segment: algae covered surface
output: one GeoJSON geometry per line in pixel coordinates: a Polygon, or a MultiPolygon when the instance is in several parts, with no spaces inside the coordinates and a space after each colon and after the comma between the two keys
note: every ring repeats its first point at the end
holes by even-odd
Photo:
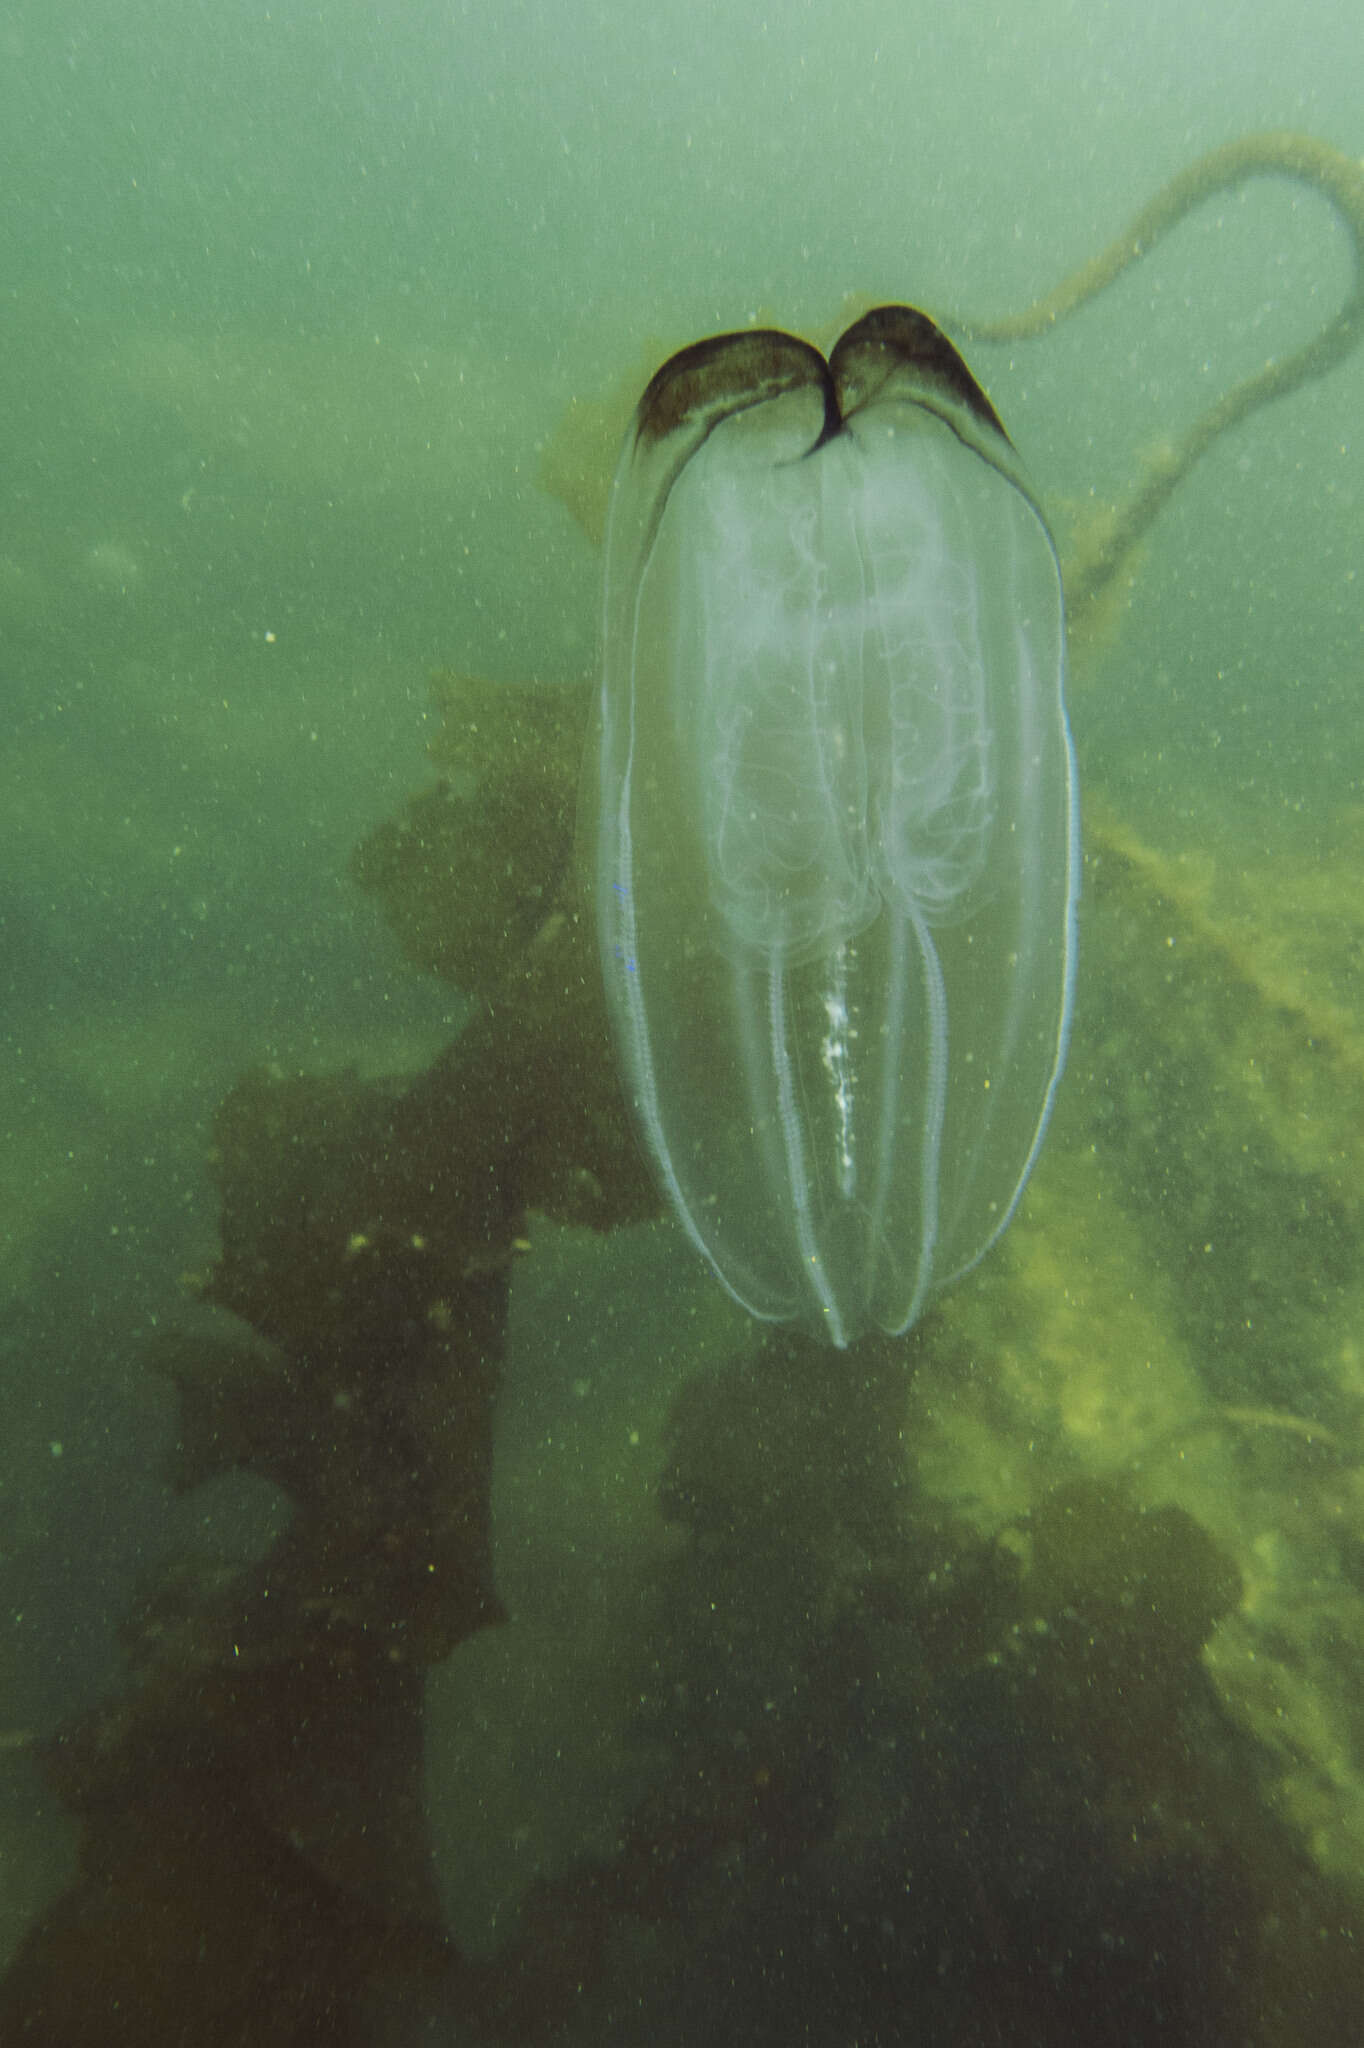
{"type": "Polygon", "coordinates": [[[0,2016],[42,2041],[107,2038],[109,1997],[141,2039],[193,2015],[201,2038],[231,2040],[239,2012],[271,2012],[262,2040],[441,2034],[497,2042],[761,2040],[1143,2041],[1352,2039],[1361,1998],[1356,1503],[1354,1095],[1359,1064],[1341,988],[1281,926],[1247,919],[1197,861],[1156,852],[1096,801],[1087,845],[1086,963],[1068,1084],[1042,1166],[1002,1246],[905,1340],[866,1339],[847,1355],[748,1323],[695,1268],[659,1207],[620,1101],[572,848],[587,694],[442,677],[435,684],[434,780],[361,840],[351,866],[413,963],[458,988],[466,1021],[427,1069],[403,1078],[244,1076],[215,1118],[221,1246],[196,1291],[251,1335],[229,1343],[188,1327],[148,1355],[178,1399],[174,1485],[188,1496],[232,1472],[269,1480],[290,1508],[254,1563],[184,1559],[124,1623],[128,1683],[45,1749],[47,1779],[82,1827],[78,1874],[28,1932],[0,1989],[0,2016]]]}
{"type": "MultiPolygon", "coordinates": [[[[732,2024],[764,2000],[835,2007],[873,1970],[863,2021],[875,2039],[894,1995],[922,2000],[929,1952],[944,2038],[1065,2036],[1140,2038],[1153,2000],[1187,2029],[1257,2026],[1256,2038],[1290,2040],[1306,2015],[1345,2039],[1357,1986],[1353,1930],[1361,1862],[1357,1717],[1359,1460],[1357,1366],[1359,1056],[1346,965],[1360,897],[1344,837],[1328,890],[1315,850],[1218,884],[1205,859],[1155,851],[1094,795],[1087,841],[1082,992],[1066,1087],[1041,1168],[1003,1245],[901,1345],[870,1341],[840,1362],[795,1338],[754,1339],[718,1308],[705,1346],[673,1343],[674,1405],[622,1387],[614,1347],[634,1348],[605,1253],[547,1243],[560,1277],[531,1292],[538,1315],[593,1319],[577,1394],[609,1420],[572,1431],[575,1499],[556,1493],[553,1456],[540,1459],[541,1502],[503,1568],[520,1592],[507,1636],[441,1682],[433,1722],[451,1745],[431,1766],[452,1913],[477,1945],[480,1911],[500,1916],[494,1948],[566,1917],[596,1964],[598,2028],[620,1995],[600,1946],[648,1926],[667,2008],[690,1983],[690,2037],[725,1976],[732,2024]],[[536,1799],[520,1774],[562,1727],[566,1686],[596,1698],[596,1742],[567,1749],[581,1777],[536,1799]],[[774,1966],[810,1933],[805,1914],[844,1931],[827,1973],[774,1966]],[[924,1880],[971,1893],[940,1920],[921,1906],[924,1880]],[[1012,1798],[982,1770],[1000,1744],[1020,1775],[1012,1798]],[[496,1700],[508,1717],[490,1756],[473,1736],[496,1700]],[[741,1967],[725,1925],[738,1897],[751,1946],[741,1967]],[[656,1479],[621,1480],[626,1430],[656,1479]],[[501,1812],[521,1839],[510,1859],[490,1843],[501,1812]],[[729,1330],[730,1364],[695,1371],[729,1330]],[[1055,2011],[1034,1995],[1049,1970],[1055,2011]],[[580,1621],[552,1625],[567,1598],[580,1621]]],[[[432,918],[450,851],[425,795],[360,852],[357,872],[384,896],[414,959],[461,918],[432,918]]],[[[436,763],[457,769],[477,731],[490,817],[503,817],[534,714],[525,701],[450,678],[436,763]]],[[[540,801],[520,880],[478,906],[513,949],[520,920],[557,918],[540,801]]]]}

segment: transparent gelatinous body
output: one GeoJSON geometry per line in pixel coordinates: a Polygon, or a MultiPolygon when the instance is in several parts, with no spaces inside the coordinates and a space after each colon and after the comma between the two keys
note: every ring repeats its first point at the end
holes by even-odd
{"type": "Polygon", "coordinates": [[[757,1317],[797,1320],[842,1346],[870,1327],[906,1330],[934,1292],[976,1261],[1008,1222],[1038,1151],[1064,1055],[1072,987],[1077,864],[1073,757],[1063,703],[1064,631],[1060,576],[1052,542],[995,414],[949,343],[921,313],[887,306],[851,327],[828,359],[795,338],[762,330],[701,343],[669,361],[646,390],[617,466],[607,539],[604,664],[591,853],[600,946],[618,1057],[643,1136],[676,1214],[730,1291],[757,1317]]]}

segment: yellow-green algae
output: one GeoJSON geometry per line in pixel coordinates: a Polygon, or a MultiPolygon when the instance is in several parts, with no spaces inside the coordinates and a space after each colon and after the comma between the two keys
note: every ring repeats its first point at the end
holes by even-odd
{"type": "MultiPolygon", "coordinates": [[[[1364,1734],[1356,1676],[1364,1643],[1364,1501],[1361,1497],[1364,1271],[1364,1027],[1357,1000],[1364,947],[1364,836],[1357,811],[1321,821],[1312,849],[1256,858],[1149,844],[1133,829],[1086,760],[1080,1000],[1070,1064],[1041,1165],[1004,1245],[945,1303],[917,1339],[905,1451],[920,1484],[982,1532],[1026,1545],[1029,1521],[1061,1486],[1118,1484],[1139,1513],[1178,1504],[1235,1560],[1244,1594],[1212,1635],[1206,1659],[1226,1704],[1278,1757],[1280,1806],[1298,1820],[1322,1865],[1358,1882],[1364,1873],[1364,1779],[1354,1759],[1364,1734]]],[[[1357,345],[1364,316],[1364,170],[1315,139],[1284,133],[1242,137],[1183,171],[1102,254],[1020,316],[954,330],[996,341],[1043,333],[1105,287],[1193,208],[1257,175],[1285,176],[1323,194],[1351,240],[1352,272],[1344,303],[1301,348],[1246,378],[1172,444],[1154,449],[1126,502],[1098,509],[1066,550],[1067,601],[1097,686],[1096,654],[1137,589],[1144,534],[1178,482],[1228,427],[1331,367],[1357,345]]],[[[599,537],[616,438],[629,411],[627,390],[576,406],[544,457],[544,478],[593,537],[599,537]]]]}
{"type": "MultiPolygon", "coordinates": [[[[138,1688],[65,1736],[53,1769],[87,1827],[82,1881],[25,1946],[0,2003],[37,2040],[81,2040],[112,1990],[138,2026],[192,2003],[200,2040],[231,2040],[237,1983],[284,2001],[272,2040],[335,1997],[355,2008],[405,1957],[437,1987],[447,2018],[493,2040],[681,2041],[708,2038],[882,2038],[912,2008],[925,2038],[970,2041],[1353,2041],[1364,1983],[1354,1935],[1360,1916],[1358,1395],[1359,1210],[1350,1168],[1362,1105],[1347,1009],[1295,960],[1288,934],[1246,932],[1199,879],[1097,813],[1089,836],[1083,977],[1070,1070],[1042,1167],[1004,1243],[906,1342],[868,1341],[843,1360],[790,1334],[748,1332],[731,1358],[704,1357],[669,1422],[657,1491],[629,1493],[642,1581],[592,1619],[626,1754],[645,1759],[644,1788],[617,1829],[537,1875],[503,1950],[476,1968],[433,1929],[411,1773],[422,1669],[500,1611],[488,1575],[488,1433],[512,1269],[534,1261],[539,1216],[609,1230],[657,1212],[610,1067],[595,958],[576,898],[571,832],[585,698],[443,681],[439,780],[356,856],[413,959],[453,980],[471,1005],[457,1041],[415,1082],[246,1080],[218,1120],[224,1246],[208,1290],[271,1347],[176,1345],[161,1357],[183,1398],[181,1485],[242,1464],[287,1488],[297,1517],[257,1574],[166,1585],[130,1633],[138,1688]],[[218,1916],[224,1969],[181,1982],[204,1913],[218,1916]],[[239,1861],[207,1858],[205,1814],[239,1861]]],[[[1359,881],[1342,863],[1340,913],[1359,881]]]]}
{"type": "Polygon", "coordinates": [[[1147,1510],[1175,1502],[1212,1534],[1241,1572],[1243,1599],[1210,1640],[1207,1663],[1226,1705],[1277,1754],[1281,1809],[1300,1821],[1321,1864],[1357,1881],[1364,1870],[1364,1780],[1356,1760],[1363,1730],[1357,1680],[1364,1639],[1361,1313],[1364,1309],[1364,1240],[1360,1217],[1364,1084],[1360,1030],[1341,999],[1341,963],[1359,955],[1364,883],[1354,834],[1322,865],[1239,873],[1234,891],[1141,844],[1091,804],[1079,1014],[1059,1115],[1020,1216],[992,1263],[943,1304],[912,1392],[908,1440],[922,1480],[985,1531],[1016,1526],[1070,1478],[1121,1479],[1129,1498],[1147,1510]],[[1315,957],[1323,928],[1331,934],[1329,959],[1315,957]]]}
{"type": "MultiPolygon", "coordinates": [[[[1144,1713],[1170,1744],[1163,1693],[1124,1691],[1114,1617],[1128,1616],[1128,1651],[1146,1628],[1203,1664],[1227,1714],[1264,1748],[1267,1808],[1289,1821],[1322,1870],[1357,1884],[1364,1859],[1364,1784],[1350,1759],[1360,1728],[1353,1673],[1364,1630],[1359,1574],[1359,1206],[1356,1194],[1364,1079],[1353,1023],[1333,978],[1302,957],[1300,899],[1291,874],[1244,875],[1238,888],[1266,908],[1257,924],[1223,905],[1203,866],[1149,848],[1092,799],[1088,829],[1081,996],[1069,1071],[1041,1167],[1008,1237],[904,1347],[870,1346],[851,1359],[852,1385],[825,1359],[799,1382],[826,1446],[863,1373],[906,1372],[893,1445],[921,1516],[945,1515],[958,1553],[969,1532],[1019,1569],[1007,1631],[1069,1608],[1098,1621],[1118,1694],[1109,1740],[1130,1729],[1129,1771],[1141,1782],[1144,1713]]],[[[483,894],[488,857],[480,839],[470,856],[481,879],[470,926],[507,940],[576,913],[553,889],[565,873],[565,803],[576,695],[563,729],[533,695],[446,680],[439,692],[452,733],[435,750],[443,768],[467,764],[471,737],[497,816],[514,817],[518,759],[538,789],[531,811],[561,820],[553,848],[531,832],[532,864],[496,898],[483,894]],[[536,728],[548,732],[565,786],[545,810],[544,761],[526,746],[536,728]]],[[[436,965],[429,934],[459,927],[458,860],[417,798],[404,828],[375,842],[406,861],[381,881],[413,956],[436,965]]],[[[783,1499],[762,1432],[708,1429],[709,1486],[733,1505],[754,1487],[743,1542],[759,1582],[775,1529],[821,1530],[807,1457],[799,1503],[783,1499]]],[[[1358,930],[1362,880],[1345,839],[1328,888],[1318,870],[1314,898],[1337,938],[1358,930]]],[[[848,1576],[866,1591],[866,1537],[848,1553],[848,1576]]],[[[360,870],[379,882],[373,843],[360,870]]]]}
{"type": "MultiPolygon", "coordinates": [[[[706,1617],[729,1612],[768,1647],[752,1676],[765,1690],[793,1657],[803,1672],[784,1743],[757,1736],[775,1707],[734,1700],[717,1666],[723,1725],[662,1710],[672,1768],[637,1812],[613,1875],[545,1885],[527,1906],[527,1938],[569,1918],[589,1952],[616,1912],[659,1928],[684,1898],[702,1912],[716,1857],[739,1859],[753,1913],[819,1856],[828,1824],[856,1862],[876,1827],[850,1784],[820,1788],[809,1751],[812,1677],[879,1640],[868,1613],[913,1611],[912,1642],[883,1640],[885,1684],[915,1686],[922,1741],[971,1775],[949,1732],[948,1684],[1013,1673],[992,1739],[1053,1747],[1106,1788],[1070,1814],[1081,1833],[1096,1815],[1108,1874],[1177,1896],[1189,1844],[1210,1918],[1195,1922],[1242,1991],[1171,2023],[1292,2043],[1305,2030],[1347,2040],[1354,2026],[1353,1932],[1364,1890],[1364,1781],[1354,1760],[1362,1731],[1354,1678],[1364,1637],[1359,1411],[1364,1050],[1352,964],[1360,958],[1364,869],[1357,819],[1324,821],[1325,858],[1215,858],[1142,840],[1086,763],[1081,995],[1069,1071],[1040,1169],[1004,1243],[902,1347],[862,1346],[843,1381],[783,1338],[756,1338],[753,1375],[705,1382],[677,1417],[678,1445],[694,1439],[685,1485],[670,1470],[660,1500],[692,1540],[663,1577],[655,1662],[685,1688],[733,1634],[706,1617]],[[898,1474],[854,1504],[829,1505],[868,1473],[883,1437],[898,1474]],[[750,1753],[717,1776],[716,1745],[743,1740],[750,1753]],[[754,1608],[754,1588],[786,1618],[783,1628],[754,1608]],[[857,1394],[878,1386],[874,1429],[857,1394]]],[[[1359,278],[1345,308],[1289,366],[1239,388],[1174,451],[1152,456],[1131,499],[1074,542],[1067,584],[1091,658],[1135,589],[1149,518],[1216,433],[1355,345],[1359,278]]],[[[544,714],[527,693],[496,706],[485,686],[459,684],[447,701],[447,757],[494,792],[544,714]]],[[[543,458],[545,479],[596,538],[625,397],[579,405],[543,458]]],[[[1180,184],[1177,205],[1266,167],[1328,183],[1359,244],[1359,168],[1272,136],[1217,154],[1180,184]]],[[[388,899],[413,958],[448,972],[439,862],[408,845],[405,881],[388,899]]],[[[1015,1986],[974,2016],[1012,2039],[1075,2038],[1078,2006],[1004,2019],[1015,1986]]],[[[497,909],[504,935],[535,920],[548,880],[497,909]]],[[[825,1731],[854,1760],[858,1744],[843,1701],[825,1731]]],[[[441,836],[414,809],[408,824],[431,851],[441,836]]],[[[994,1869],[986,1852],[970,1880],[993,1898],[994,1869]]],[[[529,809],[558,818],[565,802],[541,789],[529,809]]],[[[1044,1812],[1020,1792],[1019,1814],[1045,1834],[1044,1812]]],[[[663,1938],[662,1972],[687,1960],[663,1938]]]]}

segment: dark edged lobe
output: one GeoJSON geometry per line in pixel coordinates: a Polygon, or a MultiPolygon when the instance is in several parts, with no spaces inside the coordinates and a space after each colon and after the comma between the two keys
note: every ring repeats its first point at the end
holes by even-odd
{"type": "Polygon", "coordinates": [[[809,384],[817,384],[823,393],[826,417],[837,421],[836,403],[825,358],[809,344],[780,330],[756,329],[710,337],[689,346],[669,358],[650,380],[636,410],[636,442],[660,442],[683,427],[703,438],[716,420],[809,384]]]}
{"type": "Polygon", "coordinates": [[[829,364],[841,417],[845,418],[876,398],[888,380],[899,370],[910,370],[930,392],[935,387],[953,402],[961,404],[1008,443],[1009,438],[995,410],[954,345],[927,315],[909,306],[892,304],[873,309],[846,331],[835,346],[829,364]]]}

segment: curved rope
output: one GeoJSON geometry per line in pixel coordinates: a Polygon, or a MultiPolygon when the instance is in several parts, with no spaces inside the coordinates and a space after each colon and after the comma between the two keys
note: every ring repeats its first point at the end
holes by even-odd
{"type": "Polygon", "coordinates": [[[1073,620],[1096,606],[1177,485],[1217,438],[1258,409],[1322,376],[1355,348],[1364,333],[1364,165],[1318,139],[1288,131],[1253,133],[1210,152],[1173,178],[1107,248],[1018,315],[994,322],[952,323],[954,332],[969,342],[1008,342],[1043,334],[1104,290],[1206,199],[1259,175],[1285,175],[1325,196],[1351,238],[1354,265],[1350,289],[1340,309],[1311,340],[1239,381],[1197,420],[1161,458],[1148,462],[1134,489],[1103,529],[1065,566],[1067,599],[1073,620]]]}

